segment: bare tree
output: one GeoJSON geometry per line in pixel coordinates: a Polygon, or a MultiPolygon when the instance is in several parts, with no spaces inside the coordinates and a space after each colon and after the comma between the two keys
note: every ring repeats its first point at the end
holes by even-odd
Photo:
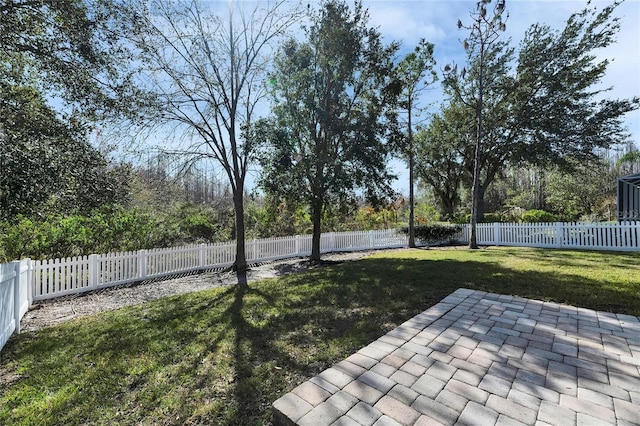
{"type": "Polygon", "coordinates": [[[141,82],[154,96],[155,101],[149,110],[149,122],[168,132],[169,125],[179,140],[169,151],[191,161],[211,157],[223,168],[232,189],[235,213],[236,256],[234,270],[246,271],[244,209],[243,199],[245,182],[254,144],[243,138],[242,129],[249,125],[256,116],[260,102],[266,94],[265,83],[274,42],[299,18],[298,7],[284,9],[287,1],[255,2],[252,9],[246,11],[244,3],[229,1],[226,10],[220,11],[218,3],[195,0],[154,0],[140,4],[134,18],[131,39],[140,52],[141,82]]]}

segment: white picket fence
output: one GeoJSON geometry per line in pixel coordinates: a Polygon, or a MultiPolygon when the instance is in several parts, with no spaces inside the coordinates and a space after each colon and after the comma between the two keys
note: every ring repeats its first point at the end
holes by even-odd
{"type": "MultiPolygon", "coordinates": [[[[556,223],[488,223],[478,224],[476,232],[477,243],[481,245],[516,246],[596,250],[633,251],[640,251],[640,222],[600,223],[568,223],[558,222],[556,223]]],[[[470,225],[464,225],[460,242],[468,242],[470,234],[470,225]]]]}
{"type": "MultiPolygon", "coordinates": [[[[87,256],[38,261],[27,259],[0,265],[0,350],[4,346],[10,335],[20,330],[20,320],[33,302],[67,295],[80,293],[118,285],[179,274],[231,266],[235,258],[235,241],[223,243],[105,254],[94,254],[87,256]]],[[[477,242],[482,245],[527,246],[532,247],[632,251],[640,251],[640,222],[635,222],[605,224],[593,223],[541,223],[537,224],[501,223],[477,224],[477,242]]],[[[407,247],[407,237],[394,230],[382,230],[323,234],[321,238],[321,252],[352,251],[387,248],[407,247]]],[[[297,236],[246,241],[247,263],[256,263],[300,256],[308,256],[311,252],[311,235],[297,236]]],[[[463,243],[469,241],[470,226],[465,225],[457,239],[463,243]]]]}
{"type": "MultiPolygon", "coordinates": [[[[33,261],[28,259],[0,265],[0,350],[13,332],[19,332],[20,320],[33,302],[72,294],[76,294],[128,283],[203,270],[230,267],[235,259],[235,241],[224,243],[206,244],[169,248],[92,255],[59,259],[33,261]]],[[[321,239],[321,253],[403,247],[407,245],[407,237],[394,230],[383,230],[322,234],[321,239]]],[[[249,264],[301,256],[311,255],[311,235],[296,236],[246,241],[246,256],[249,264]]]]}

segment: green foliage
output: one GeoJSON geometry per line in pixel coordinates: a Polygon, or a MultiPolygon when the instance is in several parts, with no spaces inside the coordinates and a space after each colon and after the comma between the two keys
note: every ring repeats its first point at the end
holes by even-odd
{"type": "Polygon", "coordinates": [[[154,214],[137,209],[125,209],[119,206],[107,207],[93,211],[87,216],[75,215],[65,216],[53,215],[40,219],[19,216],[14,223],[0,222],[0,248],[0,262],[29,257],[35,259],[68,257],[92,254],[175,246],[184,244],[226,241],[230,240],[230,229],[216,223],[216,212],[209,208],[184,204],[167,213],[154,214]]]}
{"type": "Polygon", "coordinates": [[[533,209],[535,210],[529,210],[523,213],[521,217],[521,221],[527,223],[540,223],[555,222],[557,221],[557,217],[551,213],[541,210],[533,209]]]}
{"type": "Polygon", "coordinates": [[[56,258],[120,251],[127,251],[153,247],[155,242],[153,232],[156,223],[151,217],[136,210],[127,211],[120,208],[105,208],[94,212],[89,216],[52,216],[43,220],[36,220],[21,216],[15,224],[4,223],[5,233],[0,238],[0,243],[5,249],[6,260],[11,260],[29,257],[36,259],[45,258],[56,258]]]}
{"type": "MultiPolygon", "coordinates": [[[[520,215],[516,218],[511,215],[507,213],[495,212],[491,212],[489,213],[485,213],[480,223],[503,223],[516,222],[520,220],[520,215]]],[[[452,217],[451,222],[452,223],[461,225],[470,223],[471,216],[470,214],[458,213],[452,217]]]]}
{"type": "Polygon", "coordinates": [[[558,168],[552,169],[546,176],[546,209],[557,214],[565,220],[573,221],[585,218],[612,220],[615,216],[615,207],[604,208],[616,194],[615,186],[617,175],[615,169],[604,161],[580,162],[572,159],[569,163],[572,170],[571,172],[558,168]]]}
{"type": "MultiPolygon", "coordinates": [[[[458,225],[442,225],[434,224],[432,225],[419,225],[415,226],[415,235],[416,239],[428,244],[431,243],[450,242],[454,241],[456,235],[460,234],[462,227],[458,225]]],[[[401,228],[401,232],[408,235],[408,228],[401,228]]]]}
{"type": "Polygon", "coordinates": [[[616,165],[618,169],[621,176],[640,173],[640,152],[631,142],[631,145],[627,148],[630,149],[626,152],[617,160],[616,165]]]}
{"type": "Polygon", "coordinates": [[[425,203],[417,203],[415,210],[415,219],[418,224],[426,224],[432,222],[440,221],[442,218],[440,213],[434,205],[425,203]]]}
{"type": "Polygon", "coordinates": [[[462,165],[470,163],[461,156],[461,152],[466,152],[465,147],[473,146],[473,121],[462,104],[453,102],[443,107],[439,114],[435,114],[427,128],[420,129],[415,137],[416,161],[416,170],[418,177],[422,183],[431,187],[434,193],[440,213],[443,218],[452,218],[461,202],[462,183],[469,184],[472,176],[471,171],[462,165]]]}
{"type": "Polygon", "coordinates": [[[166,222],[173,223],[177,226],[177,234],[173,237],[177,240],[172,244],[163,244],[163,246],[175,245],[181,241],[198,242],[212,242],[230,240],[230,228],[225,229],[225,225],[218,222],[217,218],[218,214],[213,208],[204,206],[199,206],[188,204],[182,204],[176,208],[173,212],[169,213],[166,222]]]}
{"type": "Polygon", "coordinates": [[[356,213],[355,218],[356,228],[359,230],[370,230],[389,229],[396,226],[398,222],[398,212],[392,204],[384,208],[376,208],[369,206],[361,207],[356,213]]]}
{"type": "Polygon", "coordinates": [[[627,152],[618,159],[617,163],[620,164],[627,162],[630,163],[636,162],[640,162],[640,151],[631,151],[627,152]]]}
{"type": "Polygon", "coordinates": [[[122,42],[120,25],[129,12],[127,2],[118,2],[110,0],[68,0],[64,1],[4,1],[0,6],[0,47],[0,75],[8,70],[16,75],[29,75],[33,78],[28,86],[70,104],[75,113],[91,120],[124,112],[134,115],[142,98],[140,91],[132,84],[122,67],[128,66],[131,59],[128,46],[122,42]]]}
{"type": "Polygon", "coordinates": [[[288,204],[284,202],[279,202],[274,198],[267,197],[261,206],[256,202],[248,203],[245,211],[249,238],[265,238],[309,234],[312,228],[310,217],[306,206],[299,204],[288,204]]]}
{"type": "Polygon", "coordinates": [[[640,105],[640,98],[624,99],[603,99],[603,90],[595,88],[605,74],[610,60],[600,60],[597,51],[614,43],[619,27],[619,19],[612,16],[619,2],[615,2],[599,10],[594,7],[588,7],[571,15],[562,31],[555,31],[545,25],[535,24],[526,32],[518,57],[517,73],[519,86],[514,101],[513,125],[517,130],[519,140],[529,142],[518,151],[518,155],[527,161],[539,164],[555,163],[565,166],[564,158],[572,158],[582,160],[595,158],[595,149],[610,147],[625,140],[627,136],[622,120],[624,113],[637,109],[640,105]]]}
{"type": "Polygon", "coordinates": [[[401,157],[408,160],[411,168],[413,164],[413,157],[415,153],[413,147],[413,134],[416,121],[424,111],[420,106],[420,96],[438,79],[436,73],[433,69],[436,61],[433,57],[434,45],[422,38],[413,51],[404,56],[393,70],[394,79],[391,88],[399,93],[397,100],[399,109],[397,113],[399,117],[393,115],[389,116],[394,120],[400,117],[404,124],[397,123],[398,127],[392,130],[398,133],[394,135],[401,157]]]}
{"type": "Polygon", "coordinates": [[[46,104],[43,94],[31,86],[15,84],[0,78],[0,186],[0,220],[12,220],[19,215],[29,216],[51,212],[66,214],[85,214],[102,205],[124,202],[128,197],[129,170],[125,167],[115,167],[109,164],[101,154],[86,141],[86,126],[74,119],[61,119],[53,109],[46,104]]]}
{"type": "Polygon", "coordinates": [[[502,222],[504,221],[501,214],[493,212],[494,213],[485,213],[483,218],[483,222],[485,223],[489,223],[502,222]]]}

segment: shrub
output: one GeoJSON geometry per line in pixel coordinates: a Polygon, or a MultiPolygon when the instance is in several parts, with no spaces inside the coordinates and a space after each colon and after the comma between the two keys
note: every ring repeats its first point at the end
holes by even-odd
{"type": "Polygon", "coordinates": [[[521,221],[527,223],[536,223],[555,222],[558,220],[556,216],[551,213],[547,212],[543,210],[539,210],[533,209],[535,210],[529,210],[523,213],[521,217],[521,221]]]}
{"type": "Polygon", "coordinates": [[[483,223],[488,223],[503,222],[503,219],[500,213],[495,212],[493,213],[486,213],[484,214],[483,223]]]}
{"type": "MultiPolygon", "coordinates": [[[[490,213],[484,213],[483,218],[477,222],[479,223],[509,222],[509,218],[498,212],[492,212],[490,213]]],[[[463,214],[462,213],[456,215],[451,219],[451,223],[460,224],[469,224],[471,221],[471,213],[463,214]]]]}
{"type": "MultiPolygon", "coordinates": [[[[436,243],[445,241],[450,242],[454,241],[457,234],[461,232],[462,227],[458,225],[419,225],[415,227],[415,236],[418,240],[428,244],[431,243],[436,243]]],[[[400,231],[408,236],[408,227],[403,227],[400,231]]]]}
{"type": "Polygon", "coordinates": [[[460,213],[456,213],[450,220],[451,223],[461,225],[468,224],[470,221],[470,214],[460,213]]]}
{"type": "Polygon", "coordinates": [[[157,226],[153,217],[135,210],[127,210],[117,207],[106,207],[95,211],[89,216],[76,215],[64,217],[53,215],[36,220],[18,215],[15,224],[4,223],[1,227],[3,231],[0,237],[0,244],[3,248],[2,257],[6,260],[14,260],[26,257],[30,257],[34,259],[67,257],[114,251],[127,251],[154,247],[156,242],[153,232],[157,226]]]}

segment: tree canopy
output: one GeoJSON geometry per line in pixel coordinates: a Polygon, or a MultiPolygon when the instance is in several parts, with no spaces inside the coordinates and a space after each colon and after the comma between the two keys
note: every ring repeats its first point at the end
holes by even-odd
{"type": "Polygon", "coordinates": [[[13,74],[27,72],[38,77],[32,84],[48,96],[63,100],[70,108],[69,113],[80,114],[91,119],[111,117],[115,114],[133,113],[143,94],[131,84],[126,68],[133,59],[122,40],[122,18],[129,13],[127,4],[109,0],[36,0],[32,1],[7,1],[0,3],[0,61],[3,65],[3,70],[10,70],[13,74]]]}
{"type": "Polygon", "coordinates": [[[84,130],[80,124],[59,119],[54,111],[48,106],[40,93],[32,87],[8,84],[0,80],[0,115],[3,119],[0,130],[0,219],[13,220],[19,215],[31,215],[50,211],[84,213],[102,205],[122,202],[126,196],[127,181],[121,170],[110,166],[100,153],[86,141],[84,130]]]}
{"type": "Polygon", "coordinates": [[[59,1],[38,0],[34,1],[5,1],[0,4],[0,164],[0,211],[2,219],[14,219],[18,214],[33,215],[47,209],[62,212],[85,212],[97,206],[122,201],[126,181],[88,141],[88,132],[97,120],[131,113],[140,99],[122,67],[123,61],[130,59],[118,33],[119,25],[115,18],[124,8],[109,0],[82,0],[59,1]]]}

